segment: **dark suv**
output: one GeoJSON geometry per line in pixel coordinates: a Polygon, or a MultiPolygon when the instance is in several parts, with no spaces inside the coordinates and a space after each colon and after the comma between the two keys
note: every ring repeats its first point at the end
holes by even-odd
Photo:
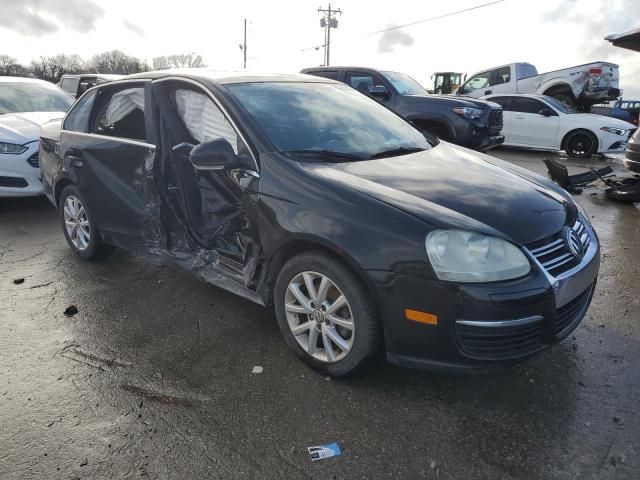
{"type": "Polygon", "coordinates": [[[304,69],[300,72],[340,81],[375,99],[409,121],[422,131],[432,134],[446,141],[477,150],[484,150],[503,143],[505,138],[501,133],[502,125],[502,108],[496,103],[470,98],[463,98],[444,95],[431,95],[416,81],[403,73],[388,71],[379,71],[368,68],[346,67],[318,67],[304,69]]]}

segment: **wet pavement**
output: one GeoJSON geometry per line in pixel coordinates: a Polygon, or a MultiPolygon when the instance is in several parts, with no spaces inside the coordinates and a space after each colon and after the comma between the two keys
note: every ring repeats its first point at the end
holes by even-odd
{"type": "MultiPolygon", "coordinates": [[[[602,242],[603,262],[594,301],[583,323],[566,341],[526,363],[502,372],[474,376],[446,375],[400,368],[380,363],[348,380],[331,380],[312,371],[296,359],[281,339],[273,312],[168,267],[154,266],[122,250],[100,263],[84,263],[68,250],[53,207],[44,199],[0,199],[0,479],[179,479],[252,478],[629,479],[640,479],[640,269],[640,206],[615,204],[591,188],[575,198],[586,208],[602,242]],[[311,463],[306,447],[336,442],[343,448],[342,456],[311,463]],[[74,304],[79,313],[65,317],[64,310],[74,304]],[[261,374],[251,373],[256,365],[264,368],[261,374]]],[[[494,154],[542,173],[544,155],[502,150],[494,154]]],[[[569,165],[599,165],[611,162],[588,160],[569,165]]]]}

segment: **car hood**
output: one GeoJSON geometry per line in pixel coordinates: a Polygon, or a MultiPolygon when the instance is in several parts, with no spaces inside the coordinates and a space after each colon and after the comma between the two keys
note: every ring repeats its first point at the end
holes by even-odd
{"type": "Polygon", "coordinates": [[[24,113],[8,113],[0,115],[0,141],[10,143],[23,144],[37,140],[40,135],[40,129],[42,125],[54,119],[62,118],[66,112],[26,112],[24,113]]]}
{"type": "Polygon", "coordinates": [[[484,109],[489,107],[494,108],[501,108],[499,104],[485,100],[476,99],[471,97],[460,97],[453,95],[444,95],[431,94],[427,95],[418,95],[406,96],[406,98],[411,98],[412,102],[421,101],[434,103],[433,102],[445,103],[448,105],[460,107],[468,107],[484,109]]]}
{"type": "Polygon", "coordinates": [[[352,188],[422,219],[437,228],[462,228],[499,236],[524,245],[543,239],[561,230],[565,224],[573,224],[578,214],[575,205],[566,192],[545,178],[490,156],[442,142],[438,146],[426,151],[403,156],[357,162],[330,164],[302,164],[304,168],[312,173],[352,188]]]}
{"type": "Polygon", "coordinates": [[[570,117],[575,120],[578,120],[585,123],[589,122],[594,125],[601,126],[613,127],[625,129],[634,129],[637,127],[633,124],[613,117],[588,113],[576,113],[574,114],[570,114],[570,117]]]}

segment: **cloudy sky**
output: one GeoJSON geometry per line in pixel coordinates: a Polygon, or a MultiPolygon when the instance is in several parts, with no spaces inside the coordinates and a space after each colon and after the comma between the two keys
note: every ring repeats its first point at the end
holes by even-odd
{"type": "MultiPolygon", "coordinates": [[[[331,64],[370,66],[406,72],[424,84],[430,84],[432,72],[450,70],[471,73],[485,68],[516,61],[532,62],[541,72],[598,60],[619,63],[625,97],[640,97],[640,54],[612,47],[602,37],[640,27],[640,0],[508,0],[483,8],[384,33],[372,33],[391,26],[410,23],[486,3],[492,0],[451,0],[444,2],[400,0],[384,4],[361,0],[335,0],[332,6],[343,10],[338,29],[332,31],[331,64]]],[[[207,64],[215,69],[238,69],[242,67],[242,53],[238,46],[242,39],[243,18],[249,19],[248,66],[252,70],[294,72],[302,68],[321,64],[323,52],[312,48],[324,42],[317,11],[321,0],[238,0],[231,2],[188,0],[169,2],[144,0],[0,0],[0,51],[26,62],[33,58],[61,53],[78,54],[85,58],[102,51],[116,49],[146,59],[165,54],[193,52],[202,54],[207,64]]]]}

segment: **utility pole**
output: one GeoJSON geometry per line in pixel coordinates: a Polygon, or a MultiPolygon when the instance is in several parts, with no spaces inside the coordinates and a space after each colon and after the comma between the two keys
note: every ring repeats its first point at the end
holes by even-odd
{"type": "Polygon", "coordinates": [[[329,67],[330,61],[330,46],[331,28],[338,28],[338,21],[335,17],[336,13],[342,15],[342,11],[339,9],[332,9],[330,4],[328,4],[328,9],[318,8],[318,13],[324,14],[323,15],[320,21],[320,26],[325,29],[324,60],[324,65],[329,67]]]}
{"type": "Polygon", "coordinates": [[[244,30],[243,43],[238,45],[240,49],[243,53],[243,68],[246,69],[247,57],[247,20],[245,17],[244,22],[244,30]]]}

